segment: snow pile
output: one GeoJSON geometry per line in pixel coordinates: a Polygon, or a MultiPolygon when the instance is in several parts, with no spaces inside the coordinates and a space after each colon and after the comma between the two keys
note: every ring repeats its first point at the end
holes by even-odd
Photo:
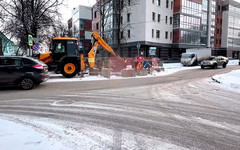
{"type": "Polygon", "coordinates": [[[240,70],[234,70],[226,74],[222,74],[213,76],[212,79],[217,82],[225,86],[230,87],[235,89],[240,90],[240,70]]]}
{"type": "Polygon", "coordinates": [[[25,150],[27,149],[32,150],[36,149],[47,150],[67,150],[70,148],[67,148],[60,143],[57,142],[43,134],[39,133],[33,129],[29,127],[9,121],[1,119],[0,120],[0,150],[25,150]]]}
{"type": "Polygon", "coordinates": [[[229,60],[228,64],[226,65],[239,65],[239,60],[229,60]]]}

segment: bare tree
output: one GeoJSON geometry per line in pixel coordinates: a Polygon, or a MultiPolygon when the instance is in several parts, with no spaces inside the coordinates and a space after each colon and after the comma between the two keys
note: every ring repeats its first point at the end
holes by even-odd
{"type": "Polygon", "coordinates": [[[2,10],[4,15],[4,27],[3,27],[5,34],[12,34],[19,42],[19,46],[22,47],[27,48],[28,46],[28,34],[32,34],[34,36],[32,37],[37,37],[42,41],[48,39],[52,36],[51,33],[57,31],[60,24],[60,18],[61,16],[58,10],[59,6],[61,6],[62,5],[64,0],[0,0],[0,10],[2,10]]]}

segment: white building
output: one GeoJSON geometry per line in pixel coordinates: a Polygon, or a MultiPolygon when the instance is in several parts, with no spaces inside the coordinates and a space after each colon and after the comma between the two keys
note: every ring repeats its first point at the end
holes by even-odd
{"type": "Polygon", "coordinates": [[[238,58],[240,57],[240,6],[239,2],[237,2],[233,0],[225,0],[223,3],[223,15],[222,35],[222,40],[221,47],[226,49],[228,58],[229,57],[238,58]]]}
{"type": "Polygon", "coordinates": [[[85,55],[87,54],[91,47],[91,43],[92,25],[92,9],[91,7],[83,6],[80,5],[73,9],[72,14],[72,32],[74,37],[78,38],[79,45],[80,49],[85,55]]]}
{"type": "Polygon", "coordinates": [[[125,56],[136,56],[137,52],[136,46],[138,42],[141,44],[140,55],[145,56],[153,55],[153,53],[149,53],[149,49],[156,49],[155,54],[157,56],[161,55],[157,53],[160,52],[157,50],[159,47],[167,49],[171,47],[172,43],[173,27],[173,0],[140,0],[135,4],[131,4],[130,0],[130,7],[126,7],[122,12],[120,21],[122,30],[120,34],[121,40],[122,43],[126,43],[125,48],[122,54],[125,56]]]}

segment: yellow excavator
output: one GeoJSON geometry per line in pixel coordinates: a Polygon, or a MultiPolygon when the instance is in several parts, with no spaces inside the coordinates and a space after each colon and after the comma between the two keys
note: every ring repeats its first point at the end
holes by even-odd
{"type": "MultiPolygon", "coordinates": [[[[42,54],[39,56],[40,60],[47,64],[49,68],[49,70],[53,70],[56,72],[61,72],[61,74],[67,78],[69,78],[73,77],[77,74],[78,74],[80,70],[85,68],[84,59],[82,54],[80,58],[80,55],[78,49],[77,42],[77,38],[65,37],[54,37],[51,42],[51,44],[50,51],[42,54]]],[[[113,55],[121,59],[107,43],[99,36],[97,32],[94,32],[92,35],[94,42],[92,47],[88,55],[89,68],[94,68],[95,66],[95,59],[97,52],[98,45],[101,45],[103,49],[109,52],[113,55]]]]}
{"type": "Polygon", "coordinates": [[[74,77],[79,71],[80,69],[80,60],[77,43],[77,39],[76,38],[66,37],[54,37],[51,42],[50,51],[42,54],[39,56],[40,60],[47,64],[49,68],[49,70],[54,70],[55,72],[59,72],[64,76],[68,78],[74,77]]]}
{"type": "Polygon", "coordinates": [[[116,54],[112,48],[113,47],[111,47],[104,41],[102,37],[101,38],[97,32],[95,32],[92,34],[93,40],[94,38],[94,43],[89,53],[88,54],[88,58],[89,68],[94,68],[95,66],[95,59],[97,52],[98,47],[99,45],[105,50],[112,54],[114,56],[115,56],[121,60],[120,56],[116,54]]]}

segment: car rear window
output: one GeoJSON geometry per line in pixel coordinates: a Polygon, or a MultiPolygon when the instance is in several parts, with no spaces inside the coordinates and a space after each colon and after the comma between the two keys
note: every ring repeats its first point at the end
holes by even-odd
{"type": "Polygon", "coordinates": [[[38,64],[34,61],[29,59],[25,59],[25,57],[22,61],[24,65],[35,65],[38,64]]]}
{"type": "Polygon", "coordinates": [[[13,65],[20,66],[21,64],[21,59],[11,59],[13,58],[9,59],[8,58],[6,59],[0,59],[0,65],[9,66],[13,65]]]}

